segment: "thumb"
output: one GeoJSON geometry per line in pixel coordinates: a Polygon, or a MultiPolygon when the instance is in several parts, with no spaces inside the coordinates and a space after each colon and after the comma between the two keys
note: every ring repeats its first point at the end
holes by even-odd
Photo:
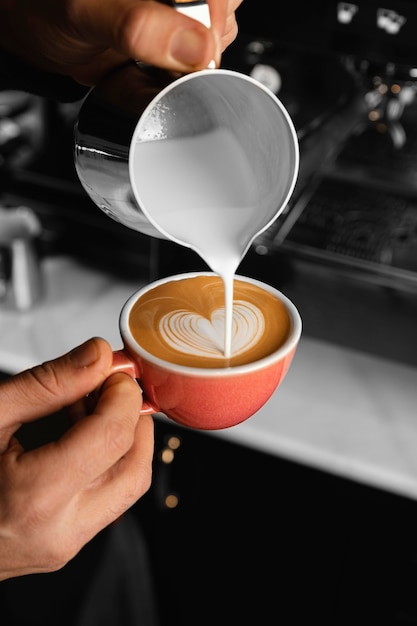
{"type": "Polygon", "coordinates": [[[110,372],[113,356],[112,347],[102,338],[93,338],[66,354],[56,359],[43,363],[3,381],[0,385],[0,429],[14,432],[23,423],[32,421],[57,411],[75,402],[92,391],[104,381],[110,372]]]}

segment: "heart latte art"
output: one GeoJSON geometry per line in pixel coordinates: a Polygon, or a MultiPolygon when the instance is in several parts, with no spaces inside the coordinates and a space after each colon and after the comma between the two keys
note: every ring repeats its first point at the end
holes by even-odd
{"type": "Polygon", "coordinates": [[[224,335],[225,327],[224,286],[222,280],[216,275],[200,275],[164,283],[149,290],[134,304],[130,313],[129,324],[134,338],[145,350],[162,359],[183,365],[211,368],[242,364],[258,360],[275,351],[287,338],[290,328],[290,320],[285,306],[273,295],[256,285],[237,279],[234,284],[232,348],[230,360],[224,357],[224,335]]]}
{"type": "MultiPolygon", "coordinates": [[[[225,308],[222,307],[213,311],[209,319],[190,311],[174,311],[163,316],[160,323],[161,338],[174,350],[184,353],[204,357],[218,358],[224,347],[225,325],[225,308]]],[[[233,312],[231,352],[235,357],[256,346],[264,331],[264,318],[262,312],[254,305],[245,302],[233,301],[233,312]]]]}

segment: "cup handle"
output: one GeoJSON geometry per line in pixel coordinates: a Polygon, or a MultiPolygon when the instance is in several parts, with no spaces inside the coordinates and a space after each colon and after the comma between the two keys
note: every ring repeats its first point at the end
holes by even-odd
{"type": "MultiPolygon", "coordinates": [[[[129,375],[140,383],[138,367],[136,363],[124,349],[113,352],[113,356],[112,373],[121,372],[125,373],[129,375]]],[[[153,405],[144,397],[142,407],[139,414],[153,414],[159,412],[159,408],[153,405]]]]}

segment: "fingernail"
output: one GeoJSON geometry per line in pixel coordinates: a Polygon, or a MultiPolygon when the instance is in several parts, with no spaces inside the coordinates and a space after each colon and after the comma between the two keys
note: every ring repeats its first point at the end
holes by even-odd
{"type": "Polygon", "coordinates": [[[200,64],[203,58],[206,50],[206,39],[199,34],[196,30],[190,29],[184,29],[175,33],[171,40],[170,51],[171,55],[180,63],[191,66],[200,64]]]}
{"type": "Polygon", "coordinates": [[[98,356],[98,352],[97,347],[95,341],[89,340],[88,341],[71,351],[69,356],[73,364],[78,368],[84,368],[89,366],[97,360],[98,356]]]}

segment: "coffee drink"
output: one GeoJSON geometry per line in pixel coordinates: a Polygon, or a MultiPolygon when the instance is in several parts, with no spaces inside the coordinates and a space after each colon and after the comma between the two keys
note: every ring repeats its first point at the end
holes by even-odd
{"type": "Polygon", "coordinates": [[[143,349],[159,358],[176,364],[202,368],[214,368],[234,366],[253,362],[263,358],[274,352],[285,342],[291,331],[291,321],[285,304],[271,293],[253,283],[236,278],[234,282],[232,343],[230,359],[224,357],[225,305],[224,282],[215,274],[203,274],[164,282],[146,292],[134,303],[129,316],[129,328],[135,340],[143,349]]]}
{"type": "Polygon", "coordinates": [[[143,393],[142,413],[161,413],[187,427],[207,430],[222,429],[238,424],[257,412],[268,400],[284,379],[294,356],[302,332],[302,322],[296,307],[285,295],[271,286],[247,277],[235,275],[232,293],[225,296],[225,281],[215,272],[196,272],[163,278],[136,291],[125,303],[120,313],[119,327],[124,349],[113,352],[113,373],[122,371],[138,380],[143,393]],[[225,335],[229,333],[229,317],[232,323],[231,350],[225,350],[225,335]]]}

